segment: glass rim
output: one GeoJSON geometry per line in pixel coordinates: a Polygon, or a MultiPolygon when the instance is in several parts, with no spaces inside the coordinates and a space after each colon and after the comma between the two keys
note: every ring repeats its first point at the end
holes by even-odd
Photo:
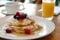
{"type": "Polygon", "coordinates": [[[54,4],[56,0],[42,0],[42,2],[54,2],[54,4]]]}

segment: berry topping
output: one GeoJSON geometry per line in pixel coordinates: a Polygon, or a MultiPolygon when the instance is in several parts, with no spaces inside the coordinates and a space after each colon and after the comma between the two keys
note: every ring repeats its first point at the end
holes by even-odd
{"type": "Polygon", "coordinates": [[[27,14],[23,14],[23,12],[20,16],[22,20],[23,19],[27,17],[27,14]]]}
{"type": "Polygon", "coordinates": [[[14,15],[15,20],[16,19],[16,15],[14,15]]]}
{"type": "Polygon", "coordinates": [[[22,13],[18,12],[17,11],[15,16],[14,14],[14,18],[17,19],[25,19],[27,16],[27,14],[22,13]]]}
{"type": "Polygon", "coordinates": [[[31,30],[29,29],[25,29],[25,34],[31,34],[31,30]]]}
{"type": "Polygon", "coordinates": [[[6,33],[11,33],[12,32],[11,29],[6,29],[6,33]]]}
{"type": "Polygon", "coordinates": [[[20,19],[20,16],[16,16],[16,19],[20,19]]]}
{"type": "Polygon", "coordinates": [[[24,19],[24,14],[23,13],[20,15],[22,19],[23,17],[24,19]]]}
{"type": "Polygon", "coordinates": [[[16,12],[16,15],[19,16],[20,16],[20,12],[16,12]]]}
{"type": "Polygon", "coordinates": [[[16,19],[20,19],[20,16],[14,15],[15,20],[16,19]]]}
{"type": "Polygon", "coordinates": [[[24,14],[24,18],[27,18],[27,14],[24,14]]]}

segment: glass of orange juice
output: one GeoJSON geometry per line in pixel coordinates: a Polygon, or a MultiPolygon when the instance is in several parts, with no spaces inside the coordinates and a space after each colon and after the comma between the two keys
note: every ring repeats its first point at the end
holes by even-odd
{"type": "Polygon", "coordinates": [[[46,19],[50,19],[49,20],[53,18],[54,12],[55,0],[42,0],[42,8],[43,12],[42,10],[42,16],[46,18],[46,19]]]}

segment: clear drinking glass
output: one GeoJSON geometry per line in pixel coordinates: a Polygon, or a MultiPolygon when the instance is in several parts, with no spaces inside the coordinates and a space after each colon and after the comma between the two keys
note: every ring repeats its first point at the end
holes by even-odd
{"type": "Polygon", "coordinates": [[[46,18],[47,19],[51,20],[53,18],[54,12],[55,0],[42,0],[42,8],[43,12],[42,10],[42,16],[46,18]]]}

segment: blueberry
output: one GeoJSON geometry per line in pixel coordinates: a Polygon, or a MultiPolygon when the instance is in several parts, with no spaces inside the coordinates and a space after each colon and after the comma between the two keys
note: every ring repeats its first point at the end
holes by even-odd
{"type": "Polygon", "coordinates": [[[14,15],[15,20],[16,19],[16,15],[14,15]]]}
{"type": "Polygon", "coordinates": [[[16,16],[16,19],[20,19],[20,16],[16,16]]]}
{"type": "Polygon", "coordinates": [[[24,18],[27,18],[27,14],[24,14],[24,18]]]}
{"type": "Polygon", "coordinates": [[[20,19],[20,16],[14,15],[15,20],[16,19],[20,19]]]}

